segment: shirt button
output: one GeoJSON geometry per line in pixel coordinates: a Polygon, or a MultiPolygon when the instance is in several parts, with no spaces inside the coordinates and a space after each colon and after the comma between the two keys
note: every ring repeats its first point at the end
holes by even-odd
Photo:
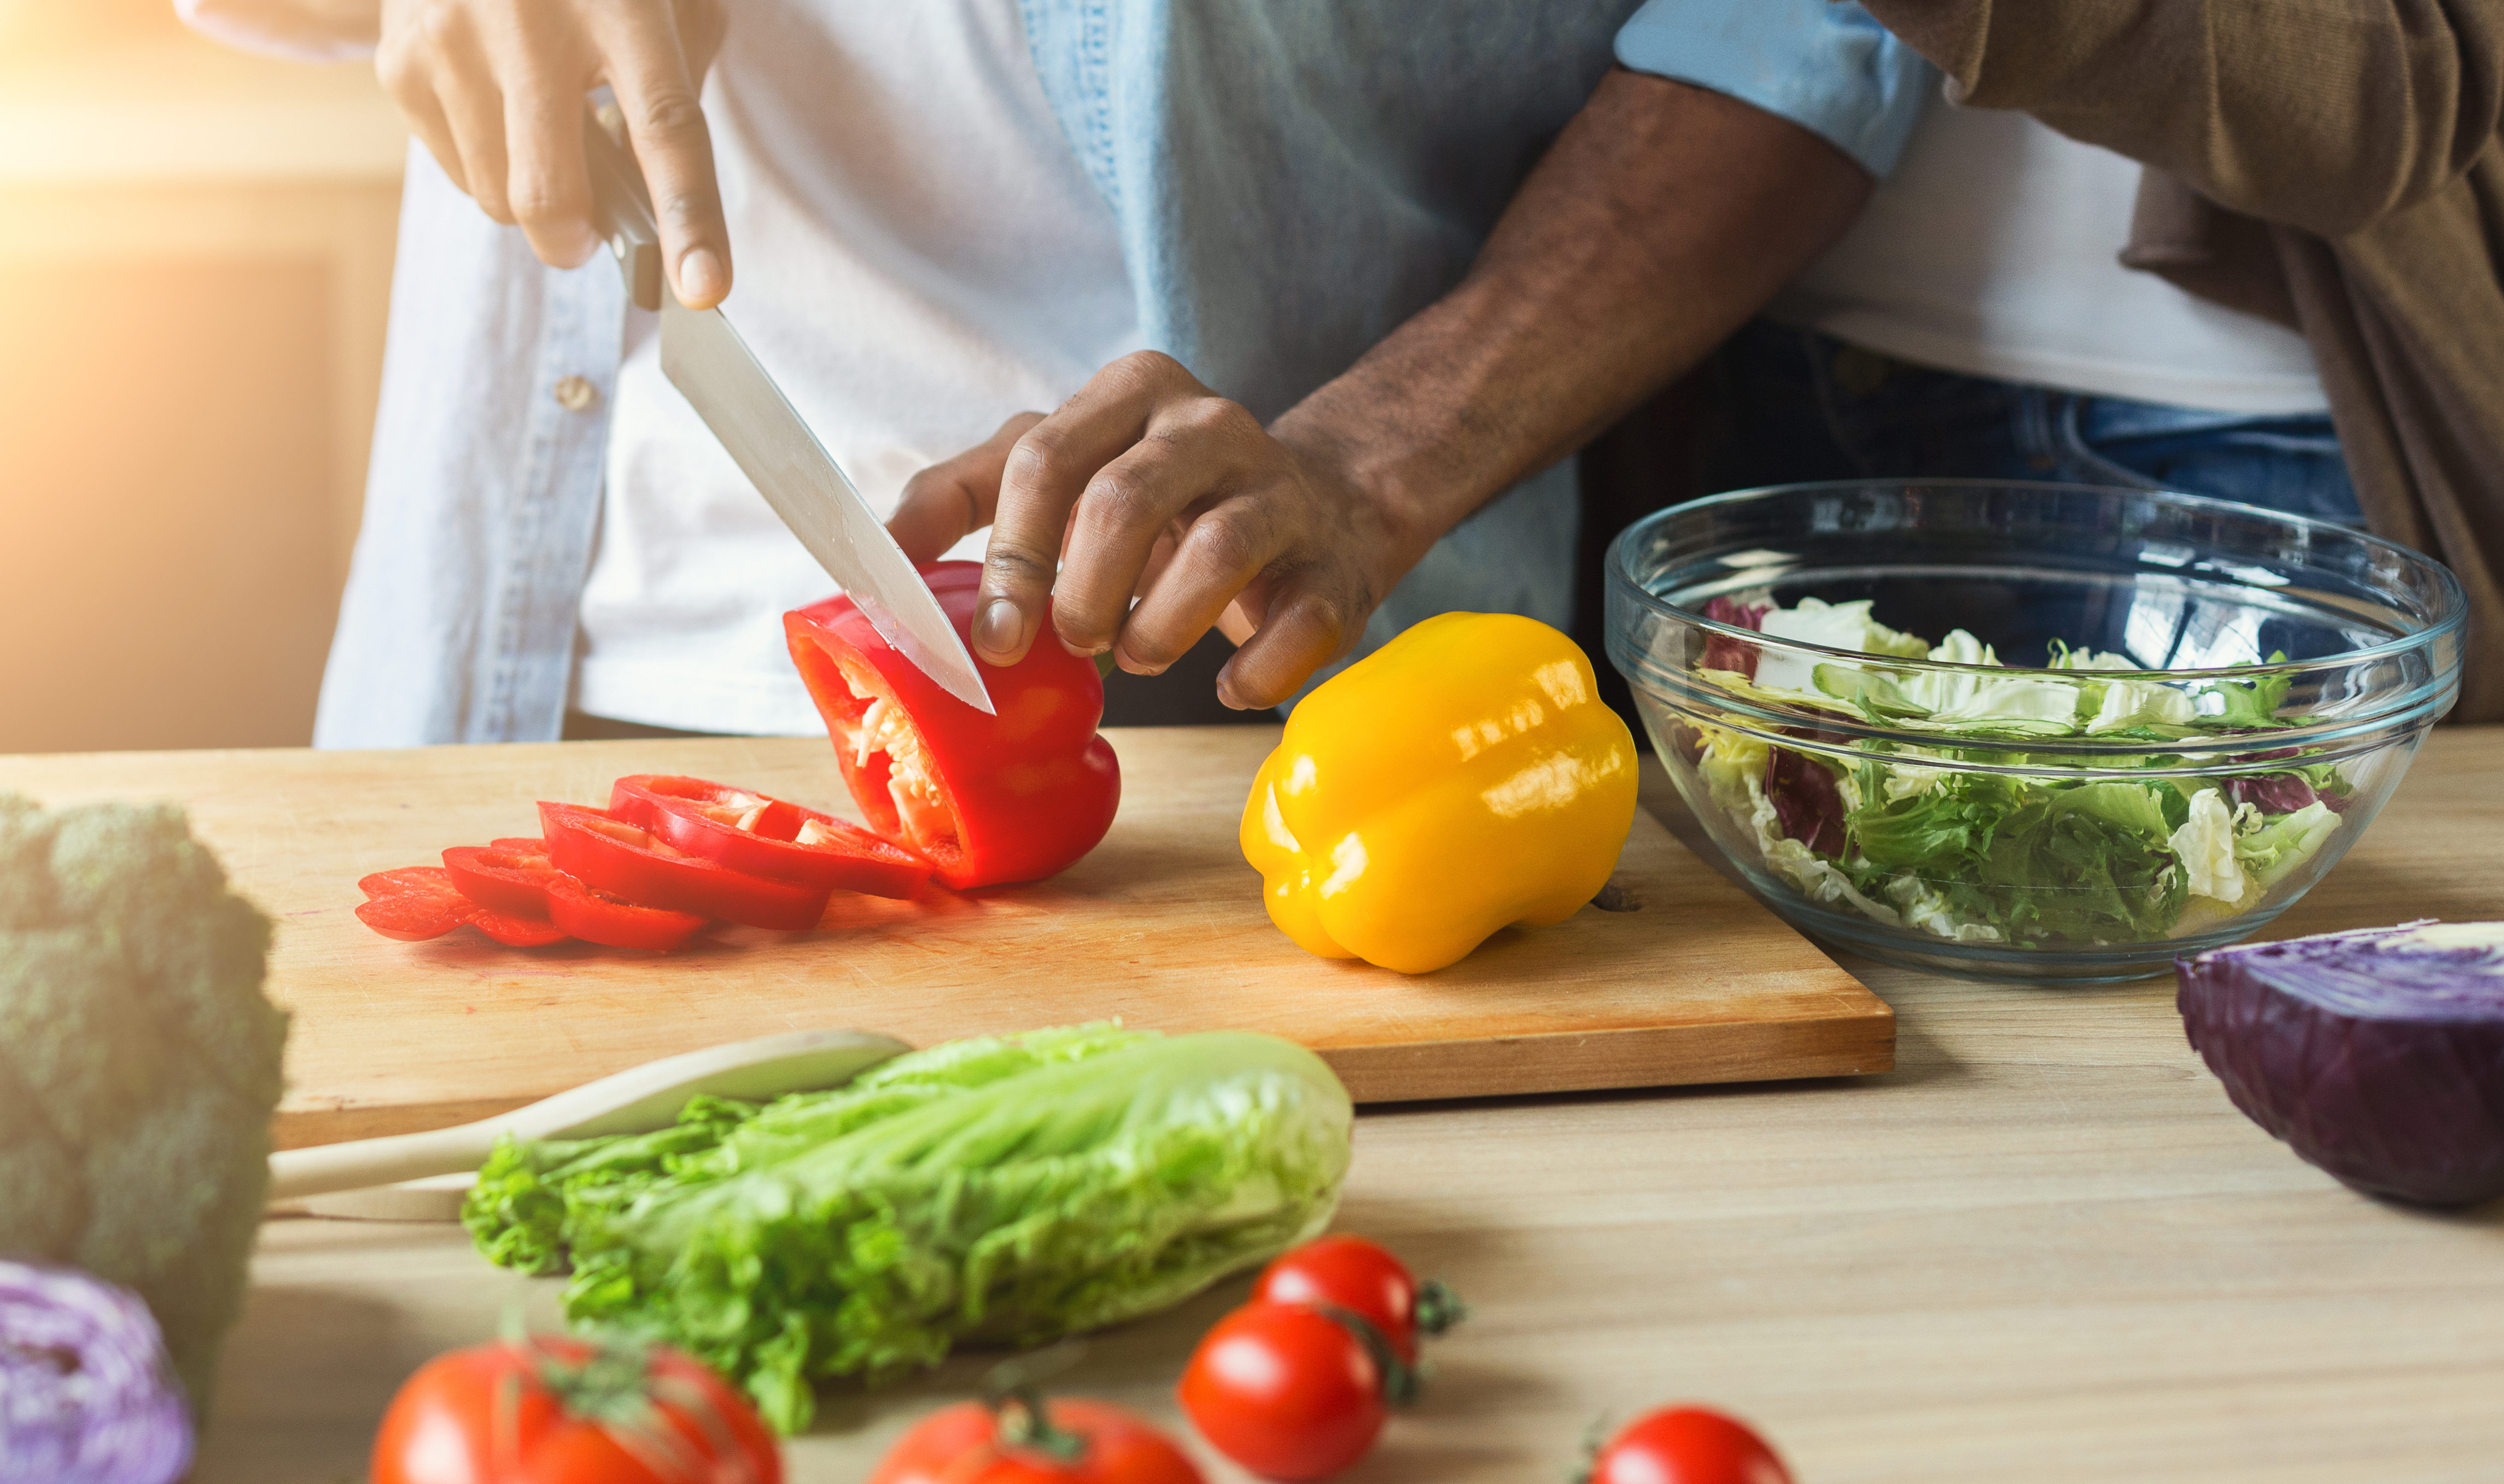
{"type": "Polygon", "coordinates": [[[568,375],[557,381],[552,390],[555,400],[566,410],[577,413],[587,411],[595,405],[599,397],[598,388],[588,379],[579,375],[568,375]]]}

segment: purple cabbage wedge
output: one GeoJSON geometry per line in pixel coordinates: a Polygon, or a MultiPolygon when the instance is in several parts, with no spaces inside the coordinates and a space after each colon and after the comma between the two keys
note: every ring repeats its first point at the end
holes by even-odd
{"type": "Polygon", "coordinates": [[[187,1402],[171,1371],[156,1320],[136,1294],[73,1268],[0,1259],[0,1479],[65,1484],[167,1484],[183,1475],[191,1460],[193,1436],[187,1402]]]}
{"type": "Polygon", "coordinates": [[[2223,1083],[2237,1107],[2313,1164],[2366,1193],[2433,1205],[2463,1206],[2504,1193],[2504,922],[2423,922],[2218,949],[2177,962],[2178,1003],[2190,1042],[2223,1083]]]}

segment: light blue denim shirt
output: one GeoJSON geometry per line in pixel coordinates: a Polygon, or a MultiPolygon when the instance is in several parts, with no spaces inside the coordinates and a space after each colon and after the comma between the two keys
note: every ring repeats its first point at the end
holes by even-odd
{"type": "MultiPolygon", "coordinates": [[[[1033,60],[1057,117],[1117,218],[1145,339],[1266,420],[1281,413],[1458,281],[1538,154],[1586,99],[1615,53],[1629,65],[1726,91],[1800,121],[1882,173],[1911,123],[1909,55],[1855,7],[1823,0],[1652,0],[1622,32],[1632,0],[1022,0],[1033,60]]],[[[609,407],[626,313],[615,270],[604,259],[569,272],[539,265],[518,231],[489,222],[417,148],[411,151],[366,508],[316,718],[316,745],[349,747],[555,739],[561,728],[575,650],[576,611],[599,519],[609,407]]],[[[1366,631],[1366,650],[1431,613],[1457,608],[1520,611],[1562,626],[1570,613],[1578,504],[1570,460],[1528,478],[1447,535],[1386,601],[1366,631]]]]}

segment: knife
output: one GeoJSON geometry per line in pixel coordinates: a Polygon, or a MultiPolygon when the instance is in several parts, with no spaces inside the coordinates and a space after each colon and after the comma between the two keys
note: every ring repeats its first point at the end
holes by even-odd
{"type": "Polygon", "coordinates": [[[996,713],[974,659],[923,579],[835,459],[827,452],[719,310],[689,311],[666,288],[651,200],[636,161],[594,112],[583,128],[597,227],[609,241],[634,303],[659,313],[661,364],[666,376],[686,397],[775,512],[888,643],[952,695],[988,715],[996,713]]]}

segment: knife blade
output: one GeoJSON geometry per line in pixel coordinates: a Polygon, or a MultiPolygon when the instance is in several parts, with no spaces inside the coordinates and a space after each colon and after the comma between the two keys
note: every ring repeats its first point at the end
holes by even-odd
{"type": "Polygon", "coordinates": [[[687,399],[775,512],[889,644],[952,695],[986,714],[996,714],[976,662],[929,588],[837,461],[826,450],[719,310],[688,310],[662,285],[656,225],[640,169],[595,115],[584,124],[597,224],[618,259],[631,297],[661,315],[661,369],[687,399]]]}

